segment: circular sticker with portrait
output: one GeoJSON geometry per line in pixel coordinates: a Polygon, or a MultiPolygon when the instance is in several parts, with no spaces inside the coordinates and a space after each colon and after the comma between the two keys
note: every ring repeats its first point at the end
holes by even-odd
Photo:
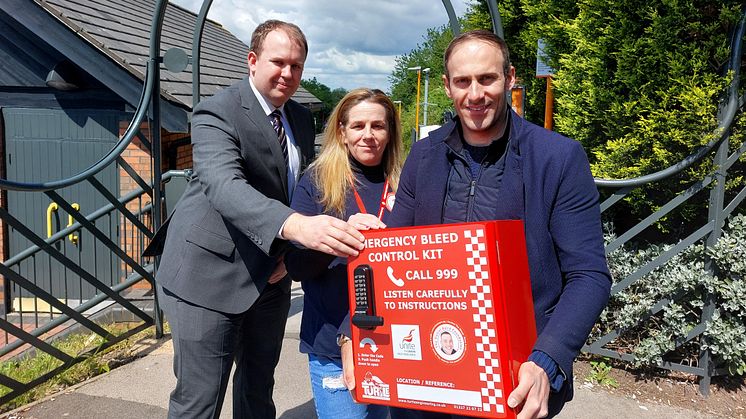
{"type": "Polygon", "coordinates": [[[435,325],[431,334],[431,345],[434,352],[439,358],[446,362],[450,363],[459,362],[464,355],[466,346],[465,337],[460,328],[456,325],[450,322],[443,321],[435,325]]]}

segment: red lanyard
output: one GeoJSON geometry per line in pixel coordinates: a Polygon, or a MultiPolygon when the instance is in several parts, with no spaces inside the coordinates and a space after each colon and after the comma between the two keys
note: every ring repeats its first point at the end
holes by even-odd
{"type": "MultiPolygon", "coordinates": [[[[383,187],[383,191],[381,196],[379,209],[378,214],[378,219],[382,221],[383,214],[386,207],[387,196],[388,194],[389,182],[387,178],[383,187]]],[[[356,189],[353,181],[351,186],[359,209],[362,213],[367,213],[363,202],[356,189]]]]}

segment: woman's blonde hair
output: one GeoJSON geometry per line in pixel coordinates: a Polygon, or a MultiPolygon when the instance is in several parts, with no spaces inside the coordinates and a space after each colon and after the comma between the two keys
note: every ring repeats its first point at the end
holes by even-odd
{"type": "Polygon", "coordinates": [[[313,175],[313,180],[320,192],[320,202],[327,213],[343,216],[345,212],[345,198],[351,187],[351,183],[354,179],[349,159],[349,154],[342,131],[348,122],[350,109],[363,102],[367,102],[379,104],[386,110],[386,127],[389,138],[383,154],[381,163],[385,174],[393,191],[397,190],[402,165],[401,158],[403,148],[402,143],[399,119],[393,103],[383,92],[377,89],[358,88],[351,91],[342,98],[333,111],[329,118],[323,135],[324,139],[319,156],[311,166],[313,175]]]}

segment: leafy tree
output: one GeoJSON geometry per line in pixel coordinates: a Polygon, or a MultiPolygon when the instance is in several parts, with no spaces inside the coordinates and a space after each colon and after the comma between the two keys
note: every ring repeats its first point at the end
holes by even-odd
{"type": "Polygon", "coordinates": [[[316,132],[319,133],[323,131],[324,123],[336,105],[348,91],[342,88],[331,89],[314,77],[309,80],[302,80],[301,85],[320,100],[322,101],[322,109],[319,115],[316,116],[316,132]]]}
{"type": "MultiPolygon", "coordinates": [[[[703,348],[696,338],[687,344],[687,335],[695,329],[702,320],[703,300],[707,294],[717,306],[710,321],[706,322],[704,334],[707,338],[706,345],[713,353],[715,366],[727,368],[731,375],[746,375],[746,300],[742,297],[746,291],[746,247],[742,246],[746,238],[746,216],[742,214],[729,218],[722,237],[714,248],[707,249],[699,243],[678,254],[665,264],[644,275],[627,288],[613,295],[602,315],[590,341],[596,341],[599,337],[612,332],[620,334],[605,348],[633,355],[635,365],[655,365],[664,360],[676,361],[696,359],[703,348]],[[651,309],[657,302],[679,294],[658,313],[651,309]],[[707,258],[711,259],[716,268],[713,273],[705,268],[707,258]],[[676,341],[680,342],[680,347],[675,349],[676,341]]],[[[671,245],[653,245],[642,247],[632,245],[618,248],[607,255],[611,274],[618,279],[626,278],[672,247],[671,245]]],[[[615,235],[608,233],[605,238],[607,243],[617,239],[615,235]]]]}
{"type": "MultiPolygon", "coordinates": [[[[451,107],[450,101],[445,94],[441,77],[443,73],[443,54],[452,37],[451,31],[444,26],[428,29],[424,42],[407,54],[397,57],[394,70],[389,78],[392,86],[391,99],[402,101],[402,112],[401,119],[405,144],[409,145],[410,134],[414,129],[417,104],[417,71],[408,70],[408,68],[419,66],[423,69],[430,68],[429,77],[428,100],[428,124],[443,124],[443,112],[451,107]]],[[[419,112],[421,125],[424,103],[424,73],[422,73],[420,87],[420,105],[419,112]]]]}

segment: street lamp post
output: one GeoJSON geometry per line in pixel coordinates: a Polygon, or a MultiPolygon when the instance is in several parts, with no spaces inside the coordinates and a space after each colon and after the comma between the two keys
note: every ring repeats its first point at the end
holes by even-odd
{"type": "Polygon", "coordinates": [[[420,87],[422,67],[420,65],[415,67],[410,67],[406,70],[417,71],[417,88],[416,103],[415,126],[416,133],[415,138],[419,139],[419,109],[420,87]]]}
{"type": "Polygon", "coordinates": [[[429,80],[429,76],[430,68],[424,68],[426,69],[422,70],[425,74],[425,87],[424,98],[423,107],[424,105],[423,125],[426,126],[427,124],[427,116],[428,100],[429,80]]]}

